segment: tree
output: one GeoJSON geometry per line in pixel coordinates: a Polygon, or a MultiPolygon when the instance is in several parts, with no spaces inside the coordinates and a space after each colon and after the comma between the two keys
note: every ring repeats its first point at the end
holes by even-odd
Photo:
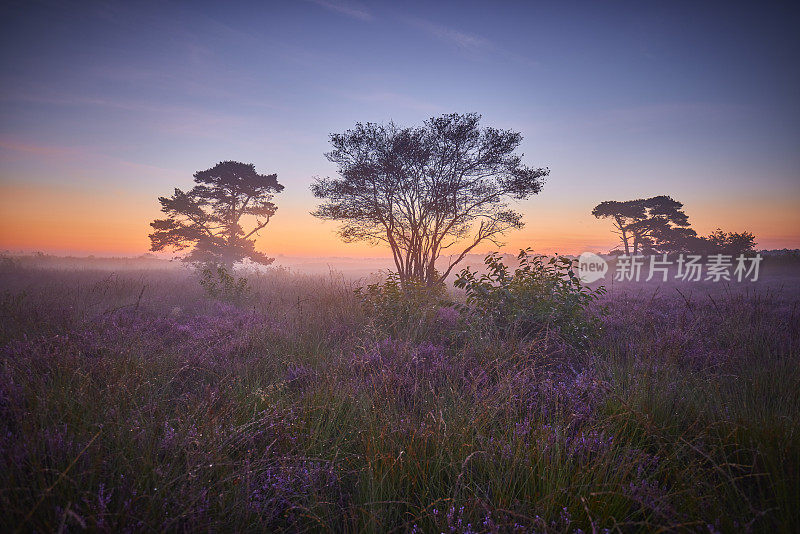
{"type": "Polygon", "coordinates": [[[201,263],[214,263],[231,267],[234,263],[247,259],[266,266],[275,260],[255,250],[255,237],[267,224],[278,208],[271,202],[273,195],[285,189],[278,183],[276,174],[264,175],[256,173],[254,165],[231,161],[223,161],[210,169],[196,172],[193,179],[196,184],[188,193],[176,188],[172,197],[159,197],[162,211],[168,218],[154,220],[151,225],[155,231],[149,235],[151,242],[151,251],[170,249],[180,251],[192,247],[191,251],[184,257],[185,261],[201,263]],[[243,225],[246,220],[252,221],[249,229],[245,230],[243,225]]]}
{"type": "Polygon", "coordinates": [[[690,228],[688,217],[683,210],[683,204],[667,196],[662,195],[649,198],[643,201],[645,215],[643,219],[633,223],[630,227],[634,237],[634,255],[641,249],[643,253],[664,252],[674,252],[686,249],[689,241],[696,236],[696,232],[690,228]]]}
{"type": "Polygon", "coordinates": [[[755,251],[755,234],[746,231],[742,232],[725,232],[718,228],[707,237],[702,239],[706,243],[706,248],[709,252],[734,255],[755,251]]]}
{"type": "Polygon", "coordinates": [[[625,250],[625,255],[630,255],[630,241],[631,237],[630,225],[639,220],[643,219],[645,215],[643,201],[642,199],[633,201],[605,201],[600,203],[593,209],[592,214],[597,218],[612,218],[614,221],[614,232],[619,235],[625,250]]]}
{"type": "Polygon", "coordinates": [[[683,204],[667,196],[662,195],[649,198],[624,201],[605,201],[594,207],[592,214],[597,218],[613,218],[615,232],[620,236],[626,254],[645,252],[671,252],[687,250],[697,234],[690,226],[687,215],[683,210],[683,204]]]}
{"type": "Polygon", "coordinates": [[[326,200],[311,214],[319,218],[341,222],[339,233],[344,242],[365,241],[373,244],[384,243],[389,246],[402,285],[413,279],[432,285],[442,282],[457,264],[481,242],[490,242],[500,246],[500,237],[510,230],[524,227],[521,214],[508,208],[507,199],[525,199],[540,191],[549,170],[524,166],[516,152],[523,138],[518,132],[479,126],[480,114],[445,114],[428,120],[420,127],[401,128],[393,124],[357,123],[354,129],[329,136],[333,150],[325,156],[337,166],[339,178],[317,178],[311,187],[314,197],[326,200]],[[436,271],[435,262],[447,250],[457,250],[442,274],[436,271]]]}

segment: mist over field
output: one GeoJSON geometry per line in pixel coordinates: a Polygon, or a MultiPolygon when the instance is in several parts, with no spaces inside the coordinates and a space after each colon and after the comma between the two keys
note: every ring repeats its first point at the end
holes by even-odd
{"type": "Polygon", "coordinates": [[[233,273],[246,276],[246,287],[205,284],[200,272],[159,259],[69,259],[32,256],[2,259],[2,383],[3,521],[6,526],[25,524],[41,529],[142,530],[318,530],[515,531],[786,530],[797,521],[800,401],[798,366],[800,275],[797,257],[766,260],[759,281],[748,283],[609,283],[606,292],[577,309],[568,301],[537,293],[548,304],[514,317],[484,301],[472,301],[483,311],[473,316],[462,292],[451,288],[435,296],[394,294],[382,274],[359,277],[366,265],[336,271],[321,260],[233,273]],[[369,283],[384,284],[365,292],[357,289],[369,283]]]}

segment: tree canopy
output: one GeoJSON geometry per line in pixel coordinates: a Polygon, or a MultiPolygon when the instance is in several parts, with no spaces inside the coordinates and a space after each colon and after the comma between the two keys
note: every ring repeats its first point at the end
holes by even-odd
{"type": "Polygon", "coordinates": [[[736,254],[754,251],[755,245],[755,236],[749,232],[724,232],[720,228],[706,237],[699,236],[690,226],[688,217],[683,210],[683,204],[668,196],[661,195],[655,197],[625,201],[604,201],[594,207],[592,214],[598,218],[608,218],[613,220],[614,232],[619,235],[626,254],[683,252],[736,254]]]}
{"type": "Polygon", "coordinates": [[[645,252],[669,252],[685,250],[696,237],[696,232],[690,228],[688,217],[683,210],[683,204],[667,196],[662,195],[649,198],[624,201],[605,201],[595,206],[591,214],[598,218],[613,218],[614,231],[619,235],[626,254],[645,252]]]}
{"type": "Polygon", "coordinates": [[[159,197],[162,212],[166,214],[166,218],[154,220],[151,225],[154,230],[150,235],[152,251],[192,249],[184,257],[185,261],[230,265],[246,259],[266,266],[274,260],[255,249],[255,237],[267,224],[278,208],[271,201],[274,194],[285,188],[278,183],[276,174],[263,175],[256,172],[254,165],[231,161],[224,161],[209,169],[194,173],[195,185],[188,193],[176,188],[171,197],[159,197]],[[247,230],[243,225],[249,221],[247,230]]]}
{"type": "Polygon", "coordinates": [[[401,128],[394,124],[357,123],[354,129],[329,136],[332,149],[325,157],[337,165],[339,178],[317,178],[310,188],[316,197],[325,200],[312,214],[318,218],[341,222],[339,233],[345,242],[360,241],[389,244],[401,282],[416,278],[430,285],[443,281],[457,263],[481,242],[491,242],[500,246],[500,237],[510,230],[524,227],[521,214],[508,207],[508,199],[525,199],[539,192],[550,170],[525,166],[516,152],[523,138],[518,132],[480,126],[480,114],[448,114],[426,120],[422,126],[401,128]],[[440,255],[453,250],[452,259],[440,274],[434,265],[440,255]]]}
{"type": "Polygon", "coordinates": [[[756,242],[754,234],[748,231],[738,232],[726,232],[718,228],[707,237],[701,238],[704,242],[706,250],[717,253],[728,254],[737,254],[755,251],[756,242]]]}

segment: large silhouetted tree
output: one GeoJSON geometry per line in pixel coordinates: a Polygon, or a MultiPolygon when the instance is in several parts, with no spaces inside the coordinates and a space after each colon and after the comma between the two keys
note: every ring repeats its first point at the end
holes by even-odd
{"type": "Polygon", "coordinates": [[[266,266],[274,260],[255,250],[255,237],[267,224],[278,208],[271,202],[273,194],[282,191],[284,187],[278,183],[276,174],[264,175],[256,173],[254,165],[231,161],[224,161],[210,169],[193,174],[195,185],[188,193],[176,188],[172,197],[159,197],[162,211],[168,216],[163,219],[156,219],[151,224],[154,230],[150,237],[152,251],[191,249],[184,259],[191,262],[216,263],[229,266],[246,259],[266,266]],[[245,221],[250,223],[245,230],[245,221]]]}
{"type": "Polygon", "coordinates": [[[389,244],[401,283],[416,279],[430,285],[443,281],[457,263],[481,242],[500,244],[498,239],[508,231],[523,227],[521,214],[508,208],[508,199],[524,199],[540,191],[549,169],[525,167],[516,151],[523,138],[518,132],[479,126],[480,114],[449,114],[429,119],[420,127],[401,128],[393,124],[357,123],[354,129],[329,136],[333,150],[325,156],[338,167],[339,178],[317,178],[311,189],[315,197],[326,200],[312,214],[317,217],[341,222],[339,233],[345,242],[360,241],[389,244]],[[434,264],[441,254],[452,250],[452,259],[440,274],[434,264]]]}
{"type": "Polygon", "coordinates": [[[697,232],[690,228],[688,217],[683,210],[683,204],[668,196],[660,195],[655,197],[625,201],[606,201],[596,205],[591,214],[598,218],[609,218],[613,220],[614,230],[620,237],[626,254],[645,252],[672,252],[690,249],[697,232]]]}

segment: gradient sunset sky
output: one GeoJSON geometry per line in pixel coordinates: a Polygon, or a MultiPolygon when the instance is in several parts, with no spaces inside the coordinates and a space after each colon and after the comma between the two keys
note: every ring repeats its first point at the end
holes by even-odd
{"type": "Polygon", "coordinates": [[[384,3],[321,0],[276,2],[5,2],[0,11],[0,249],[68,254],[137,255],[148,251],[149,222],[159,215],[157,197],[192,185],[192,174],[226,159],[254,163],[260,173],[276,173],[286,190],[274,199],[280,209],[258,242],[258,248],[272,254],[316,256],[386,256],[387,250],[340,243],[334,225],[309,216],[316,203],[308,188],[315,175],[332,175],[335,170],[322,154],[329,150],[328,135],[367,121],[413,125],[442,112],[479,112],[485,125],[521,131],[526,163],[552,169],[542,193],[516,206],[525,214],[526,228],[507,237],[508,252],[529,246],[540,252],[606,251],[617,243],[608,223],[589,214],[596,203],[665,194],[683,202],[694,228],[703,235],[715,229],[755,232],[759,248],[800,248],[800,17],[790,3],[678,2],[384,3]]]}

